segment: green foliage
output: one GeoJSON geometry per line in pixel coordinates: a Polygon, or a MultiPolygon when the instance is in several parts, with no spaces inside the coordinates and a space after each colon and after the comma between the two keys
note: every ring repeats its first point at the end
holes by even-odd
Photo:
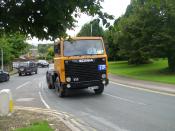
{"type": "Polygon", "coordinates": [[[5,33],[9,32],[9,33],[18,31],[26,35],[30,34],[32,37],[35,36],[40,39],[54,39],[58,37],[65,36],[65,33],[67,29],[72,29],[72,28],[75,24],[75,17],[78,17],[80,12],[85,13],[92,16],[97,15],[99,19],[101,19],[102,20],[104,25],[108,25],[110,23],[107,23],[106,19],[110,19],[114,18],[110,15],[101,11],[102,8],[100,4],[101,0],[63,0],[20,0],[16,1],[12,0],[4,0],[0,2],[0,32],[5,32],[5,33]]]}
{"type": "Polygon", "coordinates": [[[43,54],[47,54],[49,48],[53,46],[52,44],[38,44],[38,53],[43,54]]]}
{"type": "Polygon", "coordinates": [[[144,80],[151,81],[166,83],[175,84],[175,74],[171,73],[167,71],[167,60],[165,59],[161,59],[159,60],[155,60],[151,63],[150,64],[136,65],[128,65],[127,61],[109,62],[109,72],[112,74],[116,74],[116,75],[129,77],[131,78],[144,80]]]}
{"type": "Polygon", "coordinates": [[[25,43],[25,38],[26,40],[25,36],[18,33],[13,33],[15,34],[8,35],[4,35],[4,34],[0,36],[0,48],[2,48],[4,53],[3,52],[4,56],[4,63],[7,64],[11,62],[14,58],[18,58],[21,55],[27,52],[26,47],[27,49],[28,45],[29,44],[25,43]]]}
{"type": "MultiPolygon", "coordinates": [[[[0,37],[0,49],[3,49],[4,63],[5,64],[10,62],[11,60],[12,58],[13,60],[13,56],[11,54],[11,50],[12,50],[10,45],[7,40],[6,37],[0,37]]],[[[1,58],[0,61],[1,63],[1,58]]],[[[0,55],[1,57],[1,53],[0,55]]]]}
{"type": "Polygon", "coordinates": [[[77,35],[78,36],[92,36],[90,35],[95,36],[103,36],[104,32],[103,28],[99,25],[99,21],[97,20],[93,20],[95,21],[92,21],[83,25],[80,31],[77,35]],[[91,25],[92,27],[92,35],[91,32],[91,25]]]}
{"type": "Polygon", "coordinates": [[[53,44],[39,44],[38,47],[38,52],[40,56],[39,58],[42,59],[52,60],[54,56],[54,53],[53,44]]]}
{"type": "Polygon", "coordinates": [[[54,50],[53,46],[49,48],[48,47],[47,58],[45,59],[49,60],[53,60],[54,54],[54,50]]]}
{"type": "Polygon", "coordinates": [[[14,131],[53,131],[53,129],[51,129],[51,128],[48,123],[49,122],[43,121],[41,122],[34,123],[27,127],[17,129],[14,131]]]}
{"type": "Polygon", "coordinates": [[[118,53],[119,49],[118,43],[115,43],[114,40],[116,36],[115,30],[114,27],[111,26],[109,29],[104,32],[104,41],[107,48],[107,53],[110,61],[111,60],[119,60],[121,58],[118,53]]]}
{"type": "Polygon", "coordinates": [[[174,28],[175,26],[175,1],[171,0],[152,0],[148,1],[144,0],[132,0],[130,5],[129,5],[125,14],[120,18],[116,21],[113,27],[112,38],[112,44],[111,49],[115,52],[114,46],[120,49],[116,51],[118,56],[124,56],[128,57],[128,62],[131,64],[141,64],[148,63],[151,57],[164,57],[168,58],[168,67],[171,72],[175,72],[175,38],[174,40],[175,32],[174,28]]]}

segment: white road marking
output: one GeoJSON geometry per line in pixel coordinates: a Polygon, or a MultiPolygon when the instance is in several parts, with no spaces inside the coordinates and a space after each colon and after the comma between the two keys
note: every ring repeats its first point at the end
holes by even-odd
{"type": "Polygon", "coordinates": [[[16,89],[19,89],[25,86],[31,82],[28,82],[30,81],[26,82],[23,84],[17,87],[16,89]]]}
{"type": "Polygon", "coordinates": [[[29,102],[34,100],[36,98],[20,98],[15,100],[18,102],[29,102]]]}
{"type": "Polygon", "coordinates": [[[39,78],[35,78],[33,79],[34,81],[38,79],[39,78]]]}
{"type": "MultiPolygon", "coordinates": [[[[50,110],[50,107],[43,98],[41,94],[41,92],[39,92],[39,95],[42,102],[48,110],[49,108],[50,110]]],[[[43,82],[39,82],[39,88],[42,88],[43,90],[43,82]]]]}
{"type": "Polygon", "coordinates": [[[42,85],[42,83],[41,82],[38,83],[39,87],[40,89],[42,85]]]}
{"type": "Polygon", "coordinates": [[[164,92],[156,91],[149,89],[147,89],[139,87],[132,86],[119,83],[111,81],[110,82],[110,83],[121,86],[134,89],[148,92],[159,94],[169,96],[175,96],[175,94],[168,93],[164,92]]]}
{"type": "Polygon", "coordinates": [[[50,107],[43,98],[41,94],[41,92],[39,92],[39,95],[42,102],[48,110],[49,108],[50,110],[50,107]]]}
{"type": "Polygon", "coordinates": [[[130,130],[119,127],[117,124],[115,124],[112,122],[102,117],[91,114],[92,113],[83,112],[84,116],[88,116],[89,117],[93,120],[97,121],[98,122],[102,125],[106,125],[105,126],[107,129],[109,127],[115,131],[128,131],[130,130]]]}
{"type": "Polygon", "coordinates": [[[145,107],[146,104],[141,102],[137,102],[126,98],[124,98],[117,96],[106,93],[103,93],[103,94],[114,98],[117,99],[127,102],[134,104],[144,105],[145,107]]]}

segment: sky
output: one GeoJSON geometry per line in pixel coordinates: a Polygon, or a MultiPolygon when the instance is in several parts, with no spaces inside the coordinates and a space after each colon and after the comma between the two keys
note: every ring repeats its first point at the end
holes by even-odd
{"type": "MultiPolygon", "coordinates": [[[[101,11],[107,12],[109,14],[114,16],[115,18],[116,19],[125,13],[127,7],[130,3],[130,0],[103,0],[105,1],[101,4],[103,8],[103,10],[101,11]]],[[[81,14],[80,18],[75,19],[77,20],[76,26],[73,30],[69,30],[68,29],[67,34],[71,36],[76,36],[76,35],[80,30],[82,26],[86,23],[91,21],[93,18],[84,14],[81,14]]],[[[43,44],[48,43],[53,43],[50,41],[45,41],[47,40],[40,41],[39,42],[37,38],[33,38],[32,40],[27,40],[28,43],[36,45],[39,43],[43,44]]],[[[113,22],[114,21],[109,22],[112,24],[113,22]]]]}

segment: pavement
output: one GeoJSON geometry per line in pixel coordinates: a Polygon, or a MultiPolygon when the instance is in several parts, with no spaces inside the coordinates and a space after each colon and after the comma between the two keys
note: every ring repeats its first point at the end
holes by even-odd
{"type": "Polygon", "coordinates": [[[171,84],[167,84],[155,82],[140,80],[132,79],[127,77],[119,76],[111,74],[110,73],[109,78],[110,80],[119,84],[122,84],[135,87],[146,89],[154,91],[164,92],[163,93],[175,94],[175,85],[171,84]]]}
{"type": "Polygon", "coordinates": [[[0,83],[0,89],[10,89],[12,92],[15,106],[21,107],[36,108],[40,108],[48,110],[53,110],[59,112],[64,112],[75,119],[76,119],[75,123],[84,123],[90,130],[105,131],[175,131],[175,112],[175,94],[161,91],[143,88],[139,85],[130,85],[117,81],[120,78],[113,78],[110,74],[110,83],[105,89],[103,95],[95,95],[93,91],[89,89],[85,90],[77,90],[68,92],[68,97],[64,98],[59,98],[54,90],[48,89],[46,82],[45,75],[48,68],[39,68],[38,74],[25,76],[12,75],[9,82],[0,83]]]}
{"type": "Polygon", "coordinates": [[[69,129],[67,130],[76,131],[91,131],[96,130],[92,128],[88,125],[82,121],[79,120],[73,116],[65,112],[61,112],[56,110],[48,109],[37,108],[31,107],[26,107],[16,106],[15,109],[15,111],[26,111],[26,113],[29,113],[34,112],[38,114],[42,114],[47,116],[44,117],[48,116],[50,120],[50,117],[55,119],[59,120],[57,123],[55,120],[55,124],[59,124],[58,122],[60,121],[63,122],[65,125],[66,126],[62,125],[62,129],[59,128],[61,127],[56,127],[56,131],[63,130],[67,128],[69,129]]]}
{"type": "Polygon", "coordinates": [[[13,70],[9,72],[10,76],[14,75],[18,73],[18,70],[14,68],[13,70]]]}

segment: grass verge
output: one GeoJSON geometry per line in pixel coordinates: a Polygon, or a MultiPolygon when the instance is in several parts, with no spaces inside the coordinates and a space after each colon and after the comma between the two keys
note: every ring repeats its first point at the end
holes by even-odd
{"type": "Polygon", "coordinates": [[[0,116],[0,131],[51,131],[55,130],[64,131],[71,131],[59,118],[59,116],[53,116],[52,114],[44,112],[44,111],[39,112],[23,110],[16,110],[9,116],[0,116]]]}
{"type": "Polygon", "coordinates": [[[170,73],[165,69],[168,67],[167,62],[167,60],[160,59],[158,60],[153,61],[153,63],[141,65],[127,65],[129,64],[125,61],[113,62],[109,62],[109,72],[112,74],[121,75],[119,76],[124,76],[136,79],[151,81],[158,82],[173,84],[175,84],[175,74],[170,73]]]}
{"type": "Polygon", "coordinates": [[[35,123],[34,123],[30,125],[27,127],[15,129],[14,131],[53,131],[53,130],[49,125],[47,121],[43,121],[35,123]]]}

